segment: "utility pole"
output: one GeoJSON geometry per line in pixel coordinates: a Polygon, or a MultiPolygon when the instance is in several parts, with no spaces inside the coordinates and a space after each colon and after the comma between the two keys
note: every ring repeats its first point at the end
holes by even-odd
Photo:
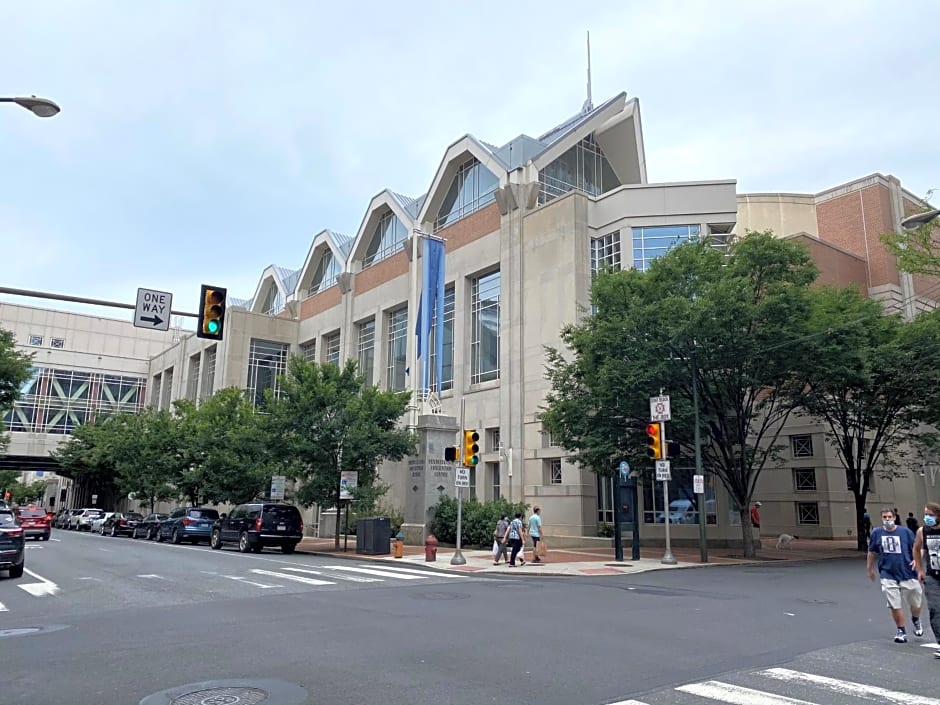
{"type": "Polygon", "coordinates": [[[698,516],[700,551],[700,560],[703,564],[708,562],[707,538],[706,531],[707,495],[705,491],[701,452],[700,421],[700,415],[698,385],[698,369],[694,346],[693,345],[692,358],[692,375],[694,422],[694,445],[696,482],[702,482],[702,491],[698,496],[698,516]]]}

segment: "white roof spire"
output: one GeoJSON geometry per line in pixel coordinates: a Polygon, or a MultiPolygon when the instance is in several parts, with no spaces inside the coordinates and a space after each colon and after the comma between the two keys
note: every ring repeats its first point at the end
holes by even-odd
{"type": "Polygon", "coordinates": [[[587,30],[587,97],[585,102],[582,107],[582,112],[587,113],[593,110],[592,93],[591,62],[590,37],[590,32],[587,30]]]}

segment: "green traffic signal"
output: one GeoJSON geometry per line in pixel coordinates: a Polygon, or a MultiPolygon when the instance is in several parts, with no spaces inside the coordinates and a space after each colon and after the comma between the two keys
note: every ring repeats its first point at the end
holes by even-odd
{"type": "Polygon", "coordinates": [[[209,320],[206,324],[206,328],[208,332],[214,334],[218,332],[219,328],[219,322],[216,320],[209,320]]]}

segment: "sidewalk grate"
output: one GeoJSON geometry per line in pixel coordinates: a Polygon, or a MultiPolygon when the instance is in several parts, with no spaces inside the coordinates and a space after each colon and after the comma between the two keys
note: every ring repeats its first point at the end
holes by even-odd
{"type": "Polygon", "coordinates": [[[268,699],[268,692],[259,688],[237,687],[218,687],[188,693],[172,700],[170,705],[256,705],[268,699]]]}

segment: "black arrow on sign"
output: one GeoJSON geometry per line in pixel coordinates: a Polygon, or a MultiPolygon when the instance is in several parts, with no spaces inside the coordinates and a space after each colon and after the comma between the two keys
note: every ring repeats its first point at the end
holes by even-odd
{"type": "Polygon", "coordinates": [[[144,322],[150,322],[155,327],[161,324],[163,321],[159,316],[156,315],[152,316],[146,316],[140,317],[140,320],[144,322]]]}

